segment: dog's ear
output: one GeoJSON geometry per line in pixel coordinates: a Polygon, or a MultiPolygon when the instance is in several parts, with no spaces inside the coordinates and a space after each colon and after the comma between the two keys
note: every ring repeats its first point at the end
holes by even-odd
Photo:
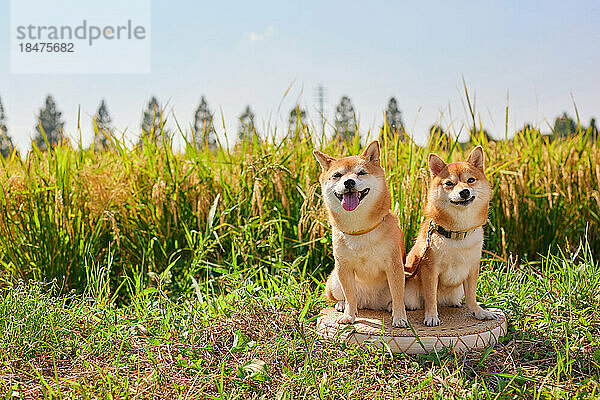
{"type": "Polygon", "coordinates": [[[332,163],[336,159],[324,153],[314,149],[313,153],[315,157],[321,166],[321,167],[323,171],[327,171],[332,163]]]}
{"type": "Polygon", "coordinates": [[[437,155],[433,153],[429,153],[428,163],[429,169],[432,176],[432,177],[436,176],[446,167],[446,163],[437,155]]]}
{"type": "Polygon", "coordinates": [[[379,164],[380,162],[380,146],[378,140],[373,140],[367,147],[362,154],[362,157],[366,159],[369,162],[371,162],[379,164]]]}
{"type": "Polygon", "coordinates": [[[481,145],[479,145],[476,147],[471,151],[467,160],[468,163],[474,166],[482,171],[484,171],[484,153],[481,145]]]}

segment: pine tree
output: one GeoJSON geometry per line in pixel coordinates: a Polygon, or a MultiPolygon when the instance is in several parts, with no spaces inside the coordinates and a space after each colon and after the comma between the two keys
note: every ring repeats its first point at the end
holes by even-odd
{"type": "Polygon", "coordinates": [[[297,104],[290,112],[289,119],[288,131],[288,135],[295,137],[302,131],[303,127],[307,125],[306,120],[306,111],[297,104]]]}
{"type": "Polygon", "coordinates": [[[245,141],[253,141],[254,137],[258,137],[258,132],[256,131],[255,120],[255,115],[249,106],[247,106],[243,113],[239,117],[240,124],[239,126],[238,139],[240,142],[245,141]]]}
{"type": "Polygon", "coordinates": [[[471,128],[469,131],[469,141],[461,145],[464,149],[471,145],[495,142],[495,140],[488,132],[488,131],[482,128],[475,129],[471,128]]]}
{"type": "Polygon", "coordinates": [[[202,95],[200,103],[195,113],[194,120],[194,140],[198,148],[208,146],[206,147],[212,148],[216,147],[217,142],[213,119],[213,114],[211,113],[206,100],[202,95]]]}
{"type": "Polygon", "coordinates": [[[517,130],[514,135],[513,139],[519,137],[519,136],[528,135],[532,133],[533,132],[538,131],[531,123],[527,122],[526,122],[521,129],[517,130]]]}
{"type": "Polygon", "coordinates": [[[591,137],[593,141],[597,141],[599,131],[597,126],[596,125],[596,120],[593,116],[590,121],[590,125],[588,129],[592,130],[591,131],[591,137]]]}
{"type": "Polygon", "coordinates": [[[552,136],[554,140],[554,138],[567,137],[571,135],[576,133],[578,129],[578,125],[576,121],[574,121],[565,111],[561,116],[556,118],[554,124],[552,132],[552,136]]]}
{"type": "Polygon", "coordinates": [[[37,118],[38,122],[35,128],[37,132],[37,134],[34,139],[34,143],[40,150],[44,151],[48,150],[44,134],[51,149],[63,142],[63,131],[64,123],[61,119],[62,113],[57,110],[55,101],[51,95],[48,95],[45,101],[45,106],[41,109],[37,118]]]}
{"type": "Polygon", "coordinates": [[[163,134],[167,135],[164,131],[164,127],[166,122],[164,118],[164,111],[156,97],[153,96],[150,100],[144,113],[141,126],[142,134],[142,138],[140,138],[140,143],[142,143],[144,137],[150,142],[157,143],[163,134]]]}
{"type": "Polygon", "coordinates": [[[336,120],[335,122],[336,130],[340,138],[346,141],[353,141],[353,140],[357,133],[357,126],[354,108],[349,97],[347,96],[343,96],[340,101],[340,102],[336,108],[336,120]]]}
{"type": "MultiPolygon", "coordinates": [[[[388,102],[388,104],[385,116],[385,125],[387,125],[387,138],[390,139],[397,137],[402,141],[405,141],[405,131],[404,124],[402,118],[402,112],[399,110],[397,101],[395,97],[391,97],[388,102]]],[[[385,131],[385,126],[382,126],[381,131],[381,135],[383,135],[385,131]]]]}
{"type": "Polygon", "coordinates": [[[111,143],[109,138],[112,134],[112,119],[108,111],[105,100],[103,99],[100,104],[98,109],[94,117],[93,128],[95,133],[94,144],[94,150],[97,151],[107,150],[111,147],[111,143]]]}
{"type": "Polygon", "coordinates": [[[565,111],[562,115],[556,118],[552,130],[551,140],[558,138],[564,138],[573,135],[590,131],[592,140],[595,141],[598,136],[598,129],[595,118],[591,118],[589,127],[585,127],[585,125],[580,123],[576,120],[572,119],[565,111]]]}
{"type": "Polygon", "coordinates": [[[11,138],[8,134],[8,130],[6,124],[6,118],[4,108],[0,99],[0,155],[3,157],[7,157],[13,152],[14,146],[11,138]]]}
{"type": "Polygon", "coordinates": [[[452,147],[453,142],[449,135],[440,125],[436,123],[429,128],[428,147],[440,147],[444,150],[448,150],[452,147]]]}

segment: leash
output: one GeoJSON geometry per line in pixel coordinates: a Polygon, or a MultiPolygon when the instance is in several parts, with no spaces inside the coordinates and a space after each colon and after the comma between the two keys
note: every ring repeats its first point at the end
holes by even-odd
{"type": "Polygon", "coordinates": [[[477,228],[466,231],[449,231],[445,229],[440,225],[436,224],[431,220],[429,225],[428,230],[426,241],[426,246],[422,252],[418,257],[418,261],[415,268],[412,272],[407,274],[408,271],[405,270],[405,279],[411,279],[418,273],[421,262],[430,248],[431,246],[431,235],[435,232],[448,239],[457,240],[462,240],[475,231],[477,228]]]}
{"type": "Polygon", "coordinates": [[[428,229],[428,231],[426,239],[426,246],[422,252],[420,256],[418,256],[418,261],[412,273],[408,274],[406,273],[409,272],[405,270],[405,280],[412,279],[418,273],[421,262],[430,248],[431,246],[431,236],[435,229],[435,225],[433,221],[434,220],[431,220],[428,229]]]}

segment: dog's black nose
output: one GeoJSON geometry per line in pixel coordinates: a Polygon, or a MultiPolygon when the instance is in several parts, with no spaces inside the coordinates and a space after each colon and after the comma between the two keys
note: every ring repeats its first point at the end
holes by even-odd
{"type": "Polygon", "coordinates": [[[461,198],[466,199],[468,199],[470,196],[470,190],[468,189],[464,189],[459,192],[461,198]]]}
{"type": "Polygon", "coordinates": [[[355,181],[352,179],[348,179],[344,182],[344,186],[348,189],[351,189],[355,187],[355,181]]]}

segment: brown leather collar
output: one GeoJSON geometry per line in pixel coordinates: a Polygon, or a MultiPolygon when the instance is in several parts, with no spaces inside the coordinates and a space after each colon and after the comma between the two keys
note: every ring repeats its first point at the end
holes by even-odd
{"type": "Polygon", "coordinates": [[[440,225],[436,224],[432,221],[433,231],[437,233],[446,238],[454,240],[462,240],[466,238],[478,228],[465,231],[451,231],[447,230],[440,225]]]}

